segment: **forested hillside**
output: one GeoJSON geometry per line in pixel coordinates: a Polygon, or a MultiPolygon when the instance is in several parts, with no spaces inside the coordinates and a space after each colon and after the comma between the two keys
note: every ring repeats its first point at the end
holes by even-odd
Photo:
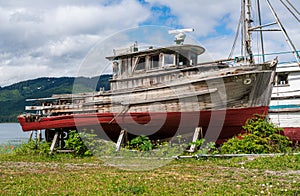
{"type": "Polygon", "coordinates": [[[24,112],[24,108],[26,104],[26,99],[31,98],[36,98],[49,97],[54,94],[72,93],[74,87],[75,91],[84,92],[98,91],[99,89],[104,87],[105,90],[109,90],[109,80],[112,75],[102,75],[102,76],[90,78],[81,77],[77,78],[72,77],[52,78],[40,78],[21,82],[8,86],[1,88],[0,86],[0,122],[16,122],[17,120],[16,116],[24,112]],[[74,82],[76,78],[75,87],[74,86],[74,82]]]}

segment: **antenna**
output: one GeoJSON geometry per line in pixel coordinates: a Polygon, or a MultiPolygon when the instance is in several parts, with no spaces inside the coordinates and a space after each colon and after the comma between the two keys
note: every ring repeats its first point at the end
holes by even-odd
{"type": "Polygon", "coordinates": [[[168,33],[171,34],[176,34],[175,37],[174,42],[178,45],[183,44],[184,41],[186,37],[185,32],[192,32],[195,30],[192,28],[189,28],[185,29],[181,29],[169,30],[168,33]]]}

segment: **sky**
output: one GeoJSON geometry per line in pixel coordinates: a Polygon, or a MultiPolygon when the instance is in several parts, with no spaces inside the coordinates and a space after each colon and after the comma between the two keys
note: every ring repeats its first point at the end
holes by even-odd
{"type": "MultiPolygon", "coordinates": [[[[109,64],[104,57],[111,55],[113,48],[128,47],[136,41],[142,46],[149,44],[156,46],[171,45],[174,35],[170,35],[166,32],[171,29],[186,28],[194,28],[194,32],[188,33],[188,39],[192,42],[202,45],[206,50],[206,54],[210,59],[227,58],[232,47],[240,13],[240,1],[236,0],[136,0],[31,0],[23,1],[19,0],[0,0],[0,86],[6,86],[20,81],[42,77],[83,76],[90,77],[111,71],[109,64]]],[[[279,1],[270,0],[297,49],[300,50],[300,24],[279,1]]],[[[271,53],[290,50],[282,34],[278,32],[264,34],[266,52],[271,53]]],[[[261,0],[263,23],[267,24],[275,21],[264,0],[261,0]]],[[[300,0],[289,0],[296,9],[300,10],[300,0]]],[[[257,38],[255,34],[252,41],[255,48],[259,50],[257,38]]],[[[254,11],[256,0],[251,4],[254,11]]],[[[283,61],[293,57],[282,57],[283,61]]],[[[240,50],[236,50],[235,55],[239,55],[240,50]]],[[[253,19],[257,20],[257,15],[253,15],[253,19]]],[[[267,58],[273,58],[272,54],[267,58]]]]}

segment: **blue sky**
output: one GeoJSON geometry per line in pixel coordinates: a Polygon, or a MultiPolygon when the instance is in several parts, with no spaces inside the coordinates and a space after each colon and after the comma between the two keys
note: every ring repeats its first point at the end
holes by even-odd
{"type": "MultiPolygon", "coordinates": [[[[38,0],[15,1],[0,0],[0,71],[1,75],[0,86],[8,85],[19,81],[41,77],[75,76],[79,75],[92,76],[102,73],[107,63],[104,59],[105,55],[111,54],[112,49],[108,47],[128,47],[134,39],[142,44],[153,42],[153,45],[172,44],[173,35],[166,34],[167,29],[186,28],[195,28],[194,32],[188,33],[188,37],[195,42],[204,46],[208,55],[211,59],[226,58],[231,48],[240,13],[240,1],[224,0],[188,0],[184,1],[164,0],[49,0],[42,1],[38,0]],[[80,71],[85,64],[94,64],[83,72],[80,71]],[[95,57],[93,61],[86,62],[91,53],[95,57]]],[[[295,44],[298,49],[300,48],[300,23],[294,19],[280,3],[280,1],[271,1],[295,44]]],[[[281,34],[269,34],[265,35],[266,41],[265,45],[268,52],[288,51],[289,49],[281,34]]],[[[264,22],[272,22],[272,16],[263,0],[262,1],[264,22]]],[[[294,0],[294,6],[300,10],[300,1],[294,0]]],[[[257,42],[253,37],[253,43],[257,42]]]]}

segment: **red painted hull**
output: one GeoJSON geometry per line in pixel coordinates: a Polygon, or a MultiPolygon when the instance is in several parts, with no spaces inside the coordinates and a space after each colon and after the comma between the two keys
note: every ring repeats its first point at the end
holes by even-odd
{"type": "Polygon", "coordinates": [[[44,129],[75,129],[79,130],[86,129],[93,129],[103,137],[109,139],[116,141],[121,129],[124,129],[132,135],[147,135],[153,139],[163,139],[170,138],[176,135],[182,135],[191,134],[194,132],[195,128],[199,126],[203,128],[203,135],[207,141],[218,141],[220,142],[242,132],[242,127],[248,118],[250,118],[255,114],[267,114],[268,110],[268,106],[258,107],[208,111],[182,112],[172,112],[162,113],[158,112],[150,113],[128,113],[115,117],[116,115],[112,113],[87,113],[47,117],[35,122],[26,122],[26,118],[20,115],[18,119],[22,127],[23,131],[39,130],[44,129]]]}

